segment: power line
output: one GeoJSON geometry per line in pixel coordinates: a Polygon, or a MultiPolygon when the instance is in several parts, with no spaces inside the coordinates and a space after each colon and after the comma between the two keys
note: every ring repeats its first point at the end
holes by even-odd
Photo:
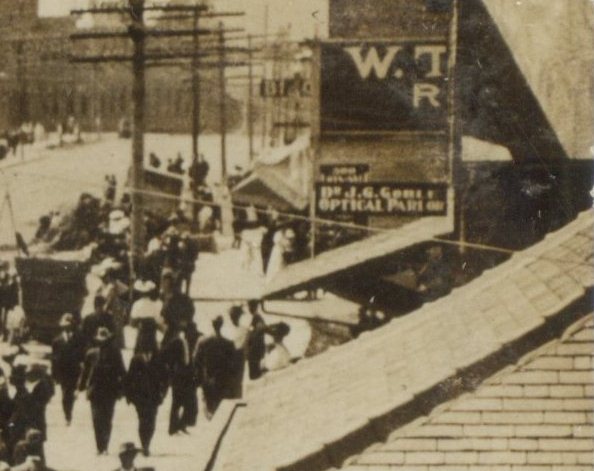
{"type": "MultiPolygon", "coordinates": [[[[276,211],[277,214],[287,219],[298,220],[311,223],[320,224],[348,229],[354,229],[366,232],[370,232],[390,234],[397,234],[399,229],[389,229],[331,220],[321,218],[317,217],[313,218],[280,211],[276,211]]],[[[485,244],[454,240],[451,240],[435,237],[419,240],[410,237],[405,238],[416,243],[431,242],[460,247],[464,247],[476,250],[494,252],[509,256],[520,253],[521,251],[485,244]]],[[[163,192],[148,190],[138,190],[128,185],[123,188],[131,193],[141,193],[148,196],[158,197],[188,203],[199,204],[213,207],[220,205],[215,202],[194,198],[173,195],[163,192]]],[[[104,186],[96,182],[85,181],[78,179],[74,179],[58,176],[52,176],[30,172],[15,171],[17,172],[11,172],[13,176],[33,176],[54,181],[60,181],[99,188],[104,186]]],[[[579,260],[542,256],[532,258],[538,259],[584,266],[591,268],[591,264],[579,260]]],[[[256,208],[257,213],[268,214],[268,210],[264,210],[256,208]]],[[[244,206],[231,204],[232,208],[239,209],[244,209],[244,206]]]]}

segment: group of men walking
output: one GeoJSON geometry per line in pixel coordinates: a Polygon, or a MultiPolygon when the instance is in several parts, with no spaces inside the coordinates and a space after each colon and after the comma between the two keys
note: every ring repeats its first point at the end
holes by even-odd
{"type": "Polygon", "coordinates": [[[130,311],[130,324],[137,328],[136,344],[127,369],[116,334],[117,326],[113,315],[106,307],[106,299],[100,295],[95,298],[95,312],[85,317],[80,326],[73,315],[64,314],[60,322],[61,331],[52,344],[52,376],[62,391],[62,404],[66,422],[71,423],[74,403],[79,392],[85,392],[91,407],[96,446],[98,455],[107,454],[116,403],[122,397],[135,408],[138,418],[138,432],[143,454],[149,455],[151,442],[156,428],[157,412],[171,388],[171,404],[168,433],[172,435],[188,433],[188,428],[197,424],[198,412],[198,388],[202,389],[205,407],[204,415],[210,419],[222,400],[241,397],[244,366],[247,361],[250,378],[257,379],[262,373],[261,363],[266,351],[264,338],[267,328],[258,311],[259,301],[248,302],[248,314],[239,306],[232,307],[229,318],[229,328],[241,338],[226,338],[222,333],[224,322],[221,316],[212,321],[214,335],[201,336],[194,320],[195,310],[191,299],[179,289],[172,273],[166,271],[161,281],[160,294],[152,281],[138,281],[135,285],[138,297],[130,311]],[[239,320],[243,315],[245,328],[239,329],[239,320]]]}

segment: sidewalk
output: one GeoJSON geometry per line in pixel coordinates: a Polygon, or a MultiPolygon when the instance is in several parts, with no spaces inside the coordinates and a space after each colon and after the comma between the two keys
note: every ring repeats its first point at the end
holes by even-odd
{"type": "MultiPolygon", "coordinates": [[[[125,400],[120,400],[117,404],[108,456],[96,456],[90,406],[83,393],[76,401],[73,421],[70,427],[66,427],[61,407],[61,392],[58,388],[47,410],[48,432],[48,440],[45,447],[48,466],[59,471],[110,471],[119,467],[117,452],[121,443],[129,441],[139,445],[137,429],[137,417],[133,406],[126,404],[125,400]]],[[[210,454],[207,437],[210,423],[200,416],[196,427],[189,430],[191,434],[169,437],[168,432],[168,416],[170,408],[170,394],[158,411],[157,428],[151,449],[151,457],[138,456],[136,466],[147,466],[159,471],[176,471],[186,469],[199,469],[194,465],[198,460],[202,460],[205,454],[210,454]]]]}

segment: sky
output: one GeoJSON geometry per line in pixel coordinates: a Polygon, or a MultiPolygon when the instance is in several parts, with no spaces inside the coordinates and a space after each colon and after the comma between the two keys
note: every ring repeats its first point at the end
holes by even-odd
{"type": "MultiPolygon", "coordinates": [[[[275,33],[279,28],[291,25],[291,34],[296,39],[313,37],[316,33],[321,36],[326,36],[328,11],[327,0],[211,0],[216,10],[221,11],[246,11],[246,17],[240,20],[233,20],[235,25],[237,21],[241,21],[247,32],[259,34],[264,32],[266,5],[268,5],[268,33],[275,33]]],[[[87,0],[39,0],[39,12],[41,16],[61,16],[68,15],[71,8],[84,7],[87,0]]],[[[161,3],[162,1],[150,1],[146,3],[161,3]]],[[[173,4],[176,0],[170,0],[173,4]]]]}

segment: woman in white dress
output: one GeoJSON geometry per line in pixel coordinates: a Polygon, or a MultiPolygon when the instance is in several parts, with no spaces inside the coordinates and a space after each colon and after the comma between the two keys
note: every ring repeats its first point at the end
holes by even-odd
{"type": "Polygon", "coordinates": [[[285,246],[284,229],[278,229],[273,236],[273,246],[267,268],[266,275],[266,283],[270,283],[274,278],[285,266],[284,254],[285,246]]]}

